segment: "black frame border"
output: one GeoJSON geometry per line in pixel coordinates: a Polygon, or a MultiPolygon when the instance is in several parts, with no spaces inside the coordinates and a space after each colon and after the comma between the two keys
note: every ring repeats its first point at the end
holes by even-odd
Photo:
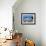
{"type": "Polygon", "coordinates": [[[24,25],[35,25],[36,23],[36,13],[21,13],[21,24],[24,25]],[[22,21],[22,14],[34,14],[34,23],[28,24],[23,24],[22,21]]]}

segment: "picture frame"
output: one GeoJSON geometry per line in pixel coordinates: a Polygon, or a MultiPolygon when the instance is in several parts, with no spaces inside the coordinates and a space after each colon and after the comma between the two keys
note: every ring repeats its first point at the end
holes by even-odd
{"type": "Polygon", "coordinates": [[[36,23],[36,13],[21,13],[21,24],[24,25],[35,25],[36,23]]]}

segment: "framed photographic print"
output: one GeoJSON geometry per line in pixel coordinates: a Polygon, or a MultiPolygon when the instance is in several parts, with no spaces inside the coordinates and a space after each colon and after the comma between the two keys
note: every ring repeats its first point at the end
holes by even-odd
{"type": "Polygon", "coordinates": [[[36,13],[21,13],[21,24],[24,25],[32,25],[36,24],[36,13]]]}

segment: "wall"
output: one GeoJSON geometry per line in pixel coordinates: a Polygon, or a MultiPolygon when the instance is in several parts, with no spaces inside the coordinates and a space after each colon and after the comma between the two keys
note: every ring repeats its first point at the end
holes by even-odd
{"type": "Polygon", "coordinates": [[[12,29],[12,7],[16,0],[0,0],[0,27],[8,27],[6,28],[12,29]]]}
{"type": "Polygon", "coordinates": [[[42,40],[41,38],[42,42],[42,46],[46,46],[46,0],[42,0],[41,3],[41,23],[40,21],[41,25],[41,36],[42,40]]]}
{"type": "Polygon", "coordinates": [[[18,32],[22,32],[23,33],[24,38],[27,38],[35,41],[36,46],[45,46],[45,42],[42,41],[46,41],[42,39],[43,37],[44,36],[44,39],[45,39],[45,36],[44,35],[46,35],[44,34],[45,33],[43,30],[45,30],[43,28],[45,25],[44,24],[43,21],[46,22],[44,21],[45,19],[42,18],[45,18],[45,16],[43,17],[43,15],[44,13],[43,12],[44,11],[44,8],[43,7],[45,7],[44,4],[45,1],[43,3],[43,0],[24,0],[22,1],[22,0],[20,0],[20,2],[19,1],[14,4],[14,6],[13,6],[13,15],[14,15],[14,26],[13,27],[15,27],[15,30],[18,30],[18,32]],[[36,25],[21,25],[21,13],[32,13],[33,12],[33,13],[36,13],[36,25]],[[42,20],[43,20],[43,21],[42,20]],[[43,33],[44,32],[44,33],[43,33]],[[44,34],[44,35],[43,34],[44,34]],[[41,44],[42,44],[42,45],[41,44]]]}

